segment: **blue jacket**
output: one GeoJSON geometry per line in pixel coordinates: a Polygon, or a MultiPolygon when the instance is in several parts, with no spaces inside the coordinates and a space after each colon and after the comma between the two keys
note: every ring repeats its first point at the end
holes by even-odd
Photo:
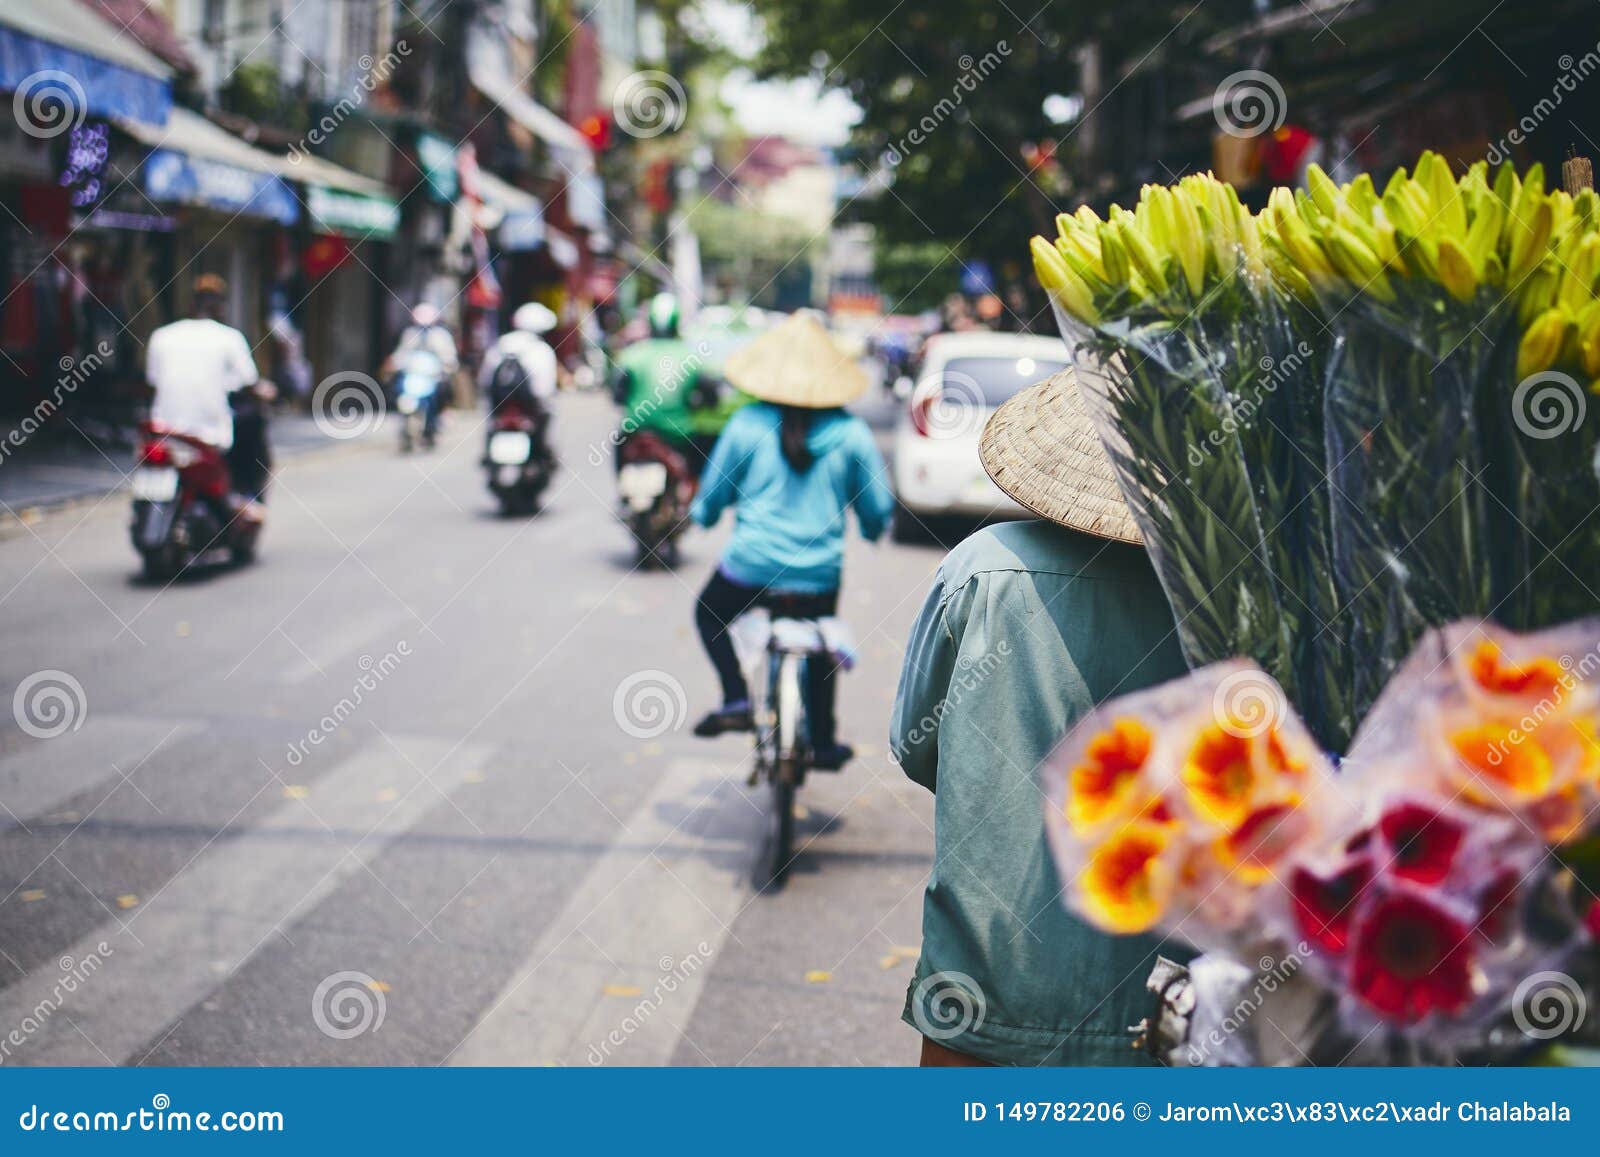
{"type": "Polygon", "coordinates": [[[783,457],[780,444],[780,410],[771,404],[755,403],[738,410],[720,436],[704,471],[691,516],[702,526],[714,526],[727,506],[735,506],[735,532],[721,560],[721,570],[735,582],[789,592],[820,593],[839,588],[847,507],[854,507],[862,536],[873,541],[882,534],[893,506],[884,463],[866,423],[840,409],[817,411],[807,440],[815,461],[804,475],[796,474],[783,457]]]}

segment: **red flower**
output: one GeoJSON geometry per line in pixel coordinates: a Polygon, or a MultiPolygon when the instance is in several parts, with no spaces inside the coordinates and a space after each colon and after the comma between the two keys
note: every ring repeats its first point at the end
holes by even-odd
{"type": "Polygon", "coordinates": [[[1424,885],[1436,885],[1447,877],[1465,836],[1465,829],[1458,823],[1432,808],[1416,803],[1403,803],[1385,812],[1379,822],[1379,830],[1393,857],[1389,870],[1398,877],[1424,885]]]}
{"type": "Polygon", "coordinates": [[[1405,1024],[1415,1024],[1434,1012],[1457,1013],[1473,999],[1474,966],[1468,925],[1417,895],[1398,893],[1380,898],[1366,914],[1354,937],[1355,952],[1351,980],[1354,993],[1385,1019],[1405,1024]]]}
{"type": "Polygon", "coordinates": [[[1476,930],[1478,935],[1491,945],[1501,944],[1507,939],[1516,910],[1516,901],[1521,881],[1520,873],[1510,870],[1505,870],[1498,874],[1483,891],[1480,896],[1481,912],[1476,930]]]}
{"type": "Polygon", "coordinates": [[[1347,946],[1356,903],[1373,876],[1371,865],[1364,859],[1355,861],[1328,878],[1321,877],[1304,867],[1296,867],[1291,875],[1290,888],[1295,915],[1302,934],[1321,948],[1336,954],[1343,953],[1347,946]]]}

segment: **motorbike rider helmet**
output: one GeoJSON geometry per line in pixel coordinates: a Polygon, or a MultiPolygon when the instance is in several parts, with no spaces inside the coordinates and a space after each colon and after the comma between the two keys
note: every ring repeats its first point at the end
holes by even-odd
{"type": "Polygon", "coordinates": [[[541,303],[529,302],[519,307],[512,316],[512,326],[516,330],[537,335],[546,333],[557,325],[558,319],[555,313],[541,303]]]}
{"type": "Polygon", "coordinates": [[[440,310],[435,306],[429,303],[419,303],[412,311],[411,320],[416,326],[426,328],[439,324],[440,318],[440,310]]]}
{"type": "Polygon", "coordinates": [[[670,338],[678,336],[679,324],[679,308],[675,295],[664,292],[658,294],[651,300],[648,310],[649,325],[652,336],[658,338],[670,338]]]}

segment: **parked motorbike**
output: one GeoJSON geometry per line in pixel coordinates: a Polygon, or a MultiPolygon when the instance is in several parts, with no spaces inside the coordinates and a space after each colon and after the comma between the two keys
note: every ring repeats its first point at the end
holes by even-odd
{"type": "Polygon", "coordinates": [[[697,479],[685,455],[653,431],[638,431],[621,444],[619,455],[618,486],[623,518],[635,540],[638,565],[652,565],[675,566],[678,556],[678,540],[686,526],[697,479]]]}
{"type": "Polygon", "coordinates": [[[554,474],[556,463],[547,439],[549,415],[543,404],[528,391],[518,390],[498,400],[492,397],[493,414],[483,462],[487,472],[488,488],[498,498],[503,515],[531,514],[537,511],[541,497],[554,474]]]}
{"type": "Polygon", "coordinates": [[[227,561],[239,566],[254,560],[264,517],[264,507],[249,498],[232,493],[228,471],[222,451],[203,440],[146,423],[139,458],[129,481],[133,500],[132,543],[142,558],[144,576],[153,581],[168,581],[194,566],[227,561]]]}
{"type": "Polygon", "coordinates": [[[430,450],[435,443],[440,408],[443,404],[444,366],[438,356],[425,349],[416,349],[405,354],[398,363],[395,378],[395,407],[400,419],[400,449],[404,454],[419,444],[430,450]]]}

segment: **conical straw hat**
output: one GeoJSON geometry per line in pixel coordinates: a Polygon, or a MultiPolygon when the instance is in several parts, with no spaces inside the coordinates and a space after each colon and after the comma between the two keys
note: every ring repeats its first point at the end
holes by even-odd
{"type": "Polygon", "coordinates": [[[1065,371],[1019,393],[1001,406],[986,424],[980,443],[980,457],[986,471],[1001,490],[1035,514],[1064,526],[1103,538],[1139,545],[1144,541],[1124,500],[1114,472],[1086,410],[1071,371],[1065,371]]]}
{"type": "Polygon", "coordinates": [[[726,359],[723,372],[728,381],[752,397],[776,404],[816,409],[842,406],[863,395],[870,383],[867,373],[834,344],[824,328],[809,315],[796,313],[726,359]]]}

